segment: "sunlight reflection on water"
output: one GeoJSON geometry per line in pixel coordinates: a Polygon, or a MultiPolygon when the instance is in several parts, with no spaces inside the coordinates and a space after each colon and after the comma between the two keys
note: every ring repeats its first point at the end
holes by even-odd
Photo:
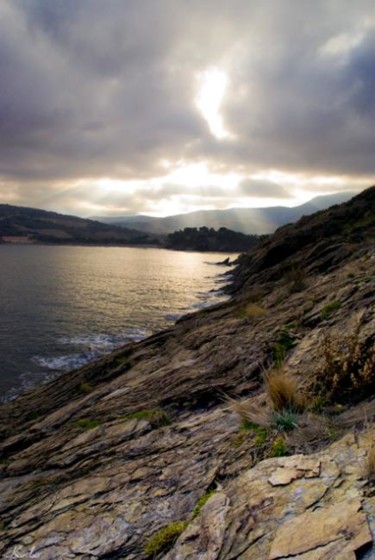
{"type": "Polygon", "coordinates": [[[61,373],[77,367],[132,340],[139,340],[158,330],[168,327],[180,316],[190,311],[216,303],[220,300],[212,290],[222,288],[222,269],[211,265],[226,258],[224,254],[178,252],[159,249],[100,247],[4,246],[0,248],[0,295],[1,309],[0,334],[0,356],[2,365],[0,375],[0,390],[3,400],[15,396],[18,392],[55,377],[61,373]]]}

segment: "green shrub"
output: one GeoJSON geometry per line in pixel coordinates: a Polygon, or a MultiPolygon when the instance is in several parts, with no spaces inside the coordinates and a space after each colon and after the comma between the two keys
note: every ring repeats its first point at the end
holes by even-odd
{"type": "Polygon", "coordinates": [[[174,522],[166,526],[161,529],[151,537],[145,545],[144,549],[146,556],[156,556],[162,553],[165,553],[172,548],[178,538],[186,528],[188,524],[186,521],[177,521],[179,522],[174,522]]]}
{"type": "Polygon", "coordinates": [[[279,330],[277,337],[277,340],[273,346],[272,352],[274,361],[277,367],[280,367],[285,359],[287,352],[294,347],[297,343],[295,335],[290,332],[289,328],[286,326],[279,330]]]}
{"type": "Polygon", "coordinates": [[[278,436],[273,442],[270,451],[269,456],[272,457],[280,457],[285,456],[288,452],[288,448],[284,438],[282,436],[278,436]]]}
{"type": "Polygon", "coordinates": [[[245,419],[241,423],[241,430],[245,430],[252,431],[256,436],[254,442],[254,446],[260,447],[266,443],[268,435],[268,430],[263,426],[258,425],[255,423],[245,419]]]}

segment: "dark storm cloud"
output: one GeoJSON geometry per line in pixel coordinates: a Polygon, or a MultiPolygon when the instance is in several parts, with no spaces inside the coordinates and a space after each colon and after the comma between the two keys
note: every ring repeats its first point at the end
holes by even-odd
{"type": "Polygon", "coordinates": [[[224,171],[237,170],[247,174],[256,169],[270,167],[293,171],[361,175],[374,174],[373,147],[375,143],[374,112],[375,11],[373,1],[321,0],[314,2],[303,0],[216,0],[144,0],[140,2],[125,0],[3,0],[0,7],[0,177],[18,184],[17,196],[22,200],[40,182],[34,206],[48,196],[60,198],[61,181],[104,177],[142,179],[164,174],[159,161],[186,162],[207,159],[211,165],[224,171]],[[223,122],[233,137],[220,141],[213,138],[206,123],[193,104],[197,89],[197,75],[212,65],[228,71],[229,84],[222,108],[223,122]]]}
{"type": "Polygon", "coordinates": [[[3,85],[0,104],[0,124],[3,170],[8,175],[53,178],[108,175],[128,177],[149,175],[158,170],[158,161],[166,153],[181,158],[186,140],[198,139],[206,133],[206,127],[192,105],[192,80],[189,72],[169,62],[176,32],[173,21],[173,2],[143,2],[141,8],[134,2],[106,1],[56,2],[45,1],[5,3],[2,11],[0,41],[0,69],[3,85]]]}
{"type": "Polygon", "coordinates": [[[274,30],[259,40],[259,50],[243,49],[243,57],[232,74],[232,87],[226,101],[224,113],[228,128],[238,136],[231,148],[233,161],[242,164],[246,157],[249,161],[268,166],[319,172],[370,174],[375,172],[374,160],[371,154],[375,139],[373,123],[375,102],[374,91],[375,30],[374,7],[365,2],[350,5],[345,1],[320,3],[293,3],[295,11],[277,15],[279,25],[274,27],[275,20],[270,18],[268,31],[274,30]],[[330,41],[336,48],[329,49],[330,41]]]}

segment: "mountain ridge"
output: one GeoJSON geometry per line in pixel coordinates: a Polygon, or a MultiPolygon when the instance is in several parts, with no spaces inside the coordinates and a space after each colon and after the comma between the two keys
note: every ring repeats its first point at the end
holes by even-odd
{"type": "Polygon", "coordinates": [[[78,217],[40,209],[4,204],[0,204],[0,238],[15,238],[19,237],[27,239],[31,242],[47,243],[82,244],[159,244],[158,236],[150,236],[144,232],[140,232],[132,228],[120,228],[116,226],[78,217]]]}
{"type": "Polygon", "coordinates": [[[203,210],[160,218],[141,215],[135,215],[111,218],[95,217],[96,220],[121,226],[134,227],[139,230],[154,233],[167,234],[188,227],[212,227],[216,229],[223,227],[246,234],[270,234],[278,227],[297,220],[303,215],[311,213],[348,200],[357,193],[351,192],[331,194],[316,197],[309,201],[296,207],[277,206],[264,208],[235,208],[223,210],[203,210]]]}

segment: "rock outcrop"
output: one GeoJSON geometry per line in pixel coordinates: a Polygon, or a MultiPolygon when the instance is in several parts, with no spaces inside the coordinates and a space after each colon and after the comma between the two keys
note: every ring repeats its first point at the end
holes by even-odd
{"type": "Polygon", "coordinates": [[[373,428],[361,433],[357,438],[350,434],[326,450],[310,456],[300,455],[266,460],[244,473],[212,496],[202,510],[200,516],[189,525],[165,560],[237,558],[264,560],[280,560],[290,558],[301,560],[355,559],[359,557],[373,558],[370,548],[375,527],[375,498],[367,495],[366,462],[368,451],[372,446],[375,433],[373,428]]]}
{"type": "Polygon", "coordinates": [[[370,383],[366,394],[338,406],[302,415],[295,430],[283,433],[285,457],[272,457],[270,442],[260,440],[259,432],[244,429],[225,397],[253,399],[257,406],[267,406],[262,375],[284,351],[284,368],[300,382],[312,403],[317,374],[324,365],[323,343],[328,338],[340,341],[357,327],[360,346],[371,350],[375,342],[374,239],[374,188],[361,195],[360,206],[366,206],[366,219],[360,212],[355,221],[353,207],[344,205],[327,212],[337,230],[336,237],[326,225],[318,234],[317,219],[325,224],[324,215],[301,220],[302,231],[314,227],[315,247],[312,241],[280,259],[267,256],[284,239],[292,239],[295,226],[281,230],[244,259],[236,274],[236,295],[224,304],[183,318],[174,328],[125,347],[95,363],[64,376],[1,407],[0,554],[3,558],[37,557],[43,560],[61,558],[122,558],[137,560],[151,556],[169,559],[236,559],[299,560],[375,558],[375,497],[368,465],[373,443],[375,407],[370,383]],[[151,552],[150,542],[164,528],[177,523],[175,538],[151,552]],[[349,234],[338,224],[348,216],[349,234]],[[306,262],[303,274],[290,271],[306,262]]]}

